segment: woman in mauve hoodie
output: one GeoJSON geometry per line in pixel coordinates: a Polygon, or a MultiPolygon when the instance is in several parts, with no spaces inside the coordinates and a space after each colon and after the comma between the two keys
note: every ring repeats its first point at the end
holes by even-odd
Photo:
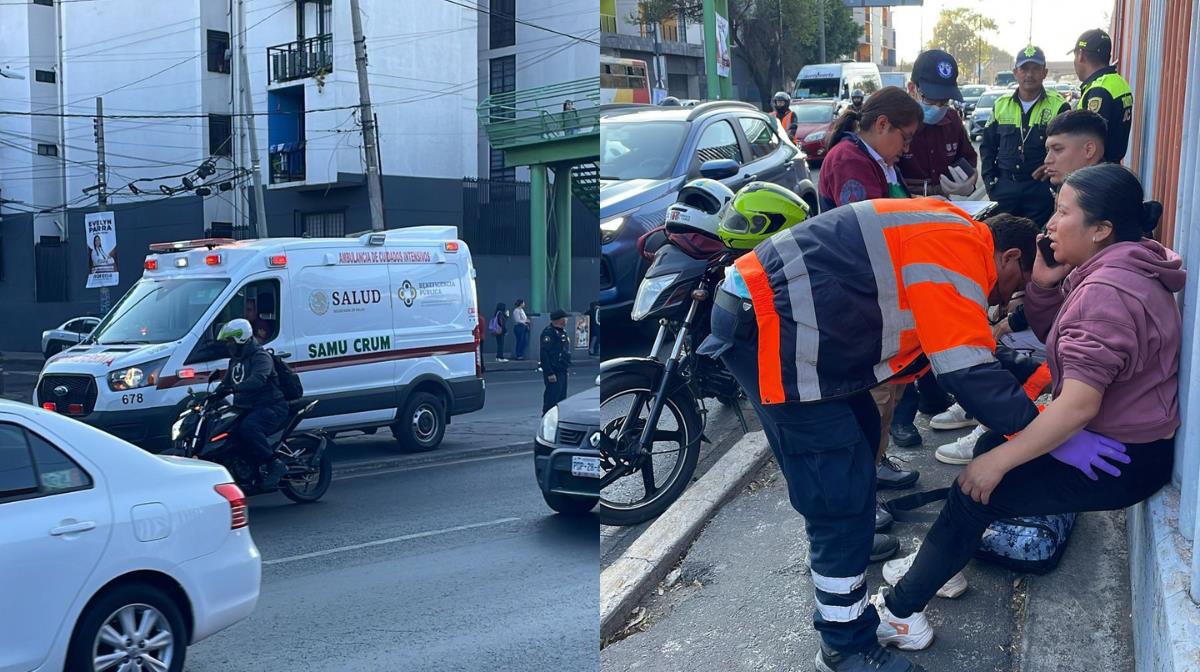
{"type": "Polygon", "coordinates": [[[881,640],[908,648],[925,648],[933,637],[922,611],[935,592],[954,597],[967,587],[960,571],[973,555],[987,526],[1000,518],[1126,508],[1149,497],[1170,480],[1173,458],[1173,437],[1179,425],[1178,372],[1181,343],[1181,315],[1173,295],[1185,285],[1180,256],[1144,236],[1154,230],[1163,208],[1158,202],[1143,203],[1143,190],[1135,175],[1119,165],[1107,164],[1078,170],[1064,183],[1046,233],[1058,265],[1049,266],[1039,251],[1025,298],[1026,313],[1036,333],[1045,339],[1055,399],[1025,430],[1007,440],[990,432],[979,440],[975,457],[950,489],[948,500],[916,556],[885,564],[884,575],[896,588],[877,599],[881,640]]]}

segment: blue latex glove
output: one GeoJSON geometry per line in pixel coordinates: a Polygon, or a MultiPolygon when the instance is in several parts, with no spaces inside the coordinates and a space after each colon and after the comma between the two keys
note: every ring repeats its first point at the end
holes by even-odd
{"type": "Polygon", "coordinates": [[[1085,430],[1081,430],[1051,452],[1051,456],[1063,463],[1075,467],[1094,482],[1099,479],[1093,468],[1097,468],[1115,477],[1119,477],[1121,473],[1118,467],[1110,462],[1130,463],[1131,459],[1126,453],[1126,446],[1119,441],[1085,430]]]}

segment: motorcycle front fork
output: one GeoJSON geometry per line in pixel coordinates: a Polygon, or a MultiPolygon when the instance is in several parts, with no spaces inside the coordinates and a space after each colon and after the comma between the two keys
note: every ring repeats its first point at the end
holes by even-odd
{"type": "MultiPolygon", "coordinates": [[[[666,402],[666,396],[678,370],[684,345],[699,306],[700,299],[693,299],[685,319],[679,327],[670,356],[666,361],[663,373],[655,394],[652,398],[648,414],[638,445],[639,454],[648,455],[652,450],[654,433],[666,402]]],[[[656,340],[651,352],[651,357],[657,359],[660,350],[666,338],[666,323],[662,322],[656,340]]],[[[641,400],[635,400],[634,406],[626,420],[622,433],[628,429],[640,414],[641,400]]]]}

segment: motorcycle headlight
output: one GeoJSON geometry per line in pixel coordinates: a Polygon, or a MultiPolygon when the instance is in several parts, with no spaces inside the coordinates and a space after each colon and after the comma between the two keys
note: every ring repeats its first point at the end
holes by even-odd
{"type": "Polygon", "coordinates": [[[804,138],[804,142],[817,142],[823,139],[826,134],[826,130],[819,130],[809,134],[804,138]]]}
{"type": "Polygon", "coordinates": [[[111,390],[116,391],[122,391],[157,385],[161,370],[168,359],[163,359],[113,371],[108,374],[108,383],[111,390]]]}
{"type": "Polygon", "coordinates": [[[634,321],[639,321],[647,316],[664,290],[671,286],[680,274],[675,273],[653,278],[645,278],[639,286],[632,311],[631,316],[634,321]]]}
{"type": "Polygon", "coordinates": [[[607,244],[615,239],[626,222],[628,218],[625,216],[618,216],[602,221],[600,225],[602,241],[601,239],[602,244],[607,244]]]}
{"type": "Polygon", "coordinates": [[[554,406],[543,415],[539,436],[543,441],[549,444],[554,444],[557,436],[558,412],[558,407],[554,406]]]}

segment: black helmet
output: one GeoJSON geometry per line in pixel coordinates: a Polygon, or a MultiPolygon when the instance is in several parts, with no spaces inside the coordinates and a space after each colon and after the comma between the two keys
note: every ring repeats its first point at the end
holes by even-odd
{"type": "Polygon", "coordinates": [[[852,100],[854,99],[858,99],[860,100],[864,98],[864,92],[860,89],[855,89],[851,95],[852,100]]]}
{"type": "Polygon", "coordinates": [[[661,106],[681,106],[681,102],[675,97],[671,96],[667,96],[658,104],[661,106]]]}
{"type": "Polygon", "coordinates": [[[774,94],[772,101],[774,102],[783,101],[788,104],[792,101],[790,96],[787,92],[783,91],[779,91],[774,94]]]}

